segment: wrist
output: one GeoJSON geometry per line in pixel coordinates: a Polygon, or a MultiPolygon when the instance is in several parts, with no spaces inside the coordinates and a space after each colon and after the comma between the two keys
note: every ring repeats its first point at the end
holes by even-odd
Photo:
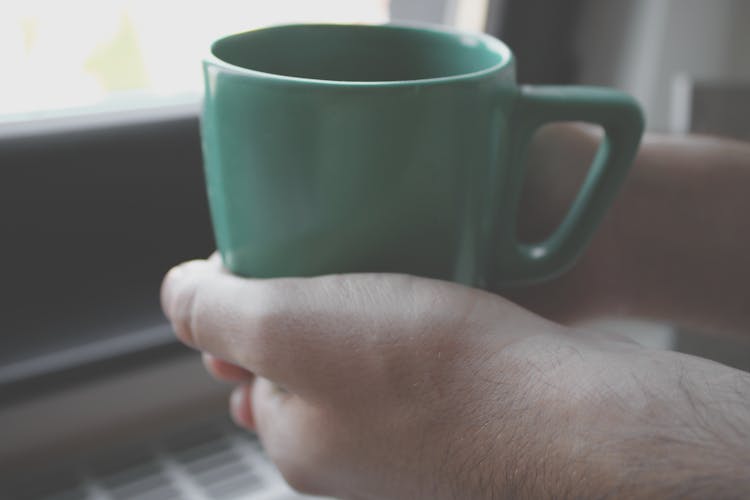
{"type": "MultiPolygon", "coordinates": [[[[562,439],[559,484],[570,489],[577,496],[604,496],[613,492],[627,498],[670,498],[743,497],[750,492],[750,375],[712,362],[668,351],[649,351],[633,346],[616,353],[600,351],[602,368],[610,373],[587,390],[587,396],[576,401],[575,394],[566,394],[577,407],[566,437],[562,439]]],[[[568,380],[567,386],[576,387],[568,380]]]]}

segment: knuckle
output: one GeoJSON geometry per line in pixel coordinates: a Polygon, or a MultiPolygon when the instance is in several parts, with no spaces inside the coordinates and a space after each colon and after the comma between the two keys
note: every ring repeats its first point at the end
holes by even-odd
{"type": "Polygon", "coordinates": [[[304,444],[296,448],[294,457],[287,456],[274,461],[278,466],[285,481],[297,492],[313,496],[331,495],[333,486],[330,482],[330,471],[335,470],[341,470],[343,465],[333,460],[334,451],[341,452],[345,450],[337,449],[332,440],[314,436],[310,429],[304,429],[310,431],[299,437],[299,442],[304,444]]]}
{"type": "Polygon", "coordinates": [[[247,323],[243,325],[243,330],[251,337],[239,355],[244,364],[251,366],[266,365],[278,358],[284,341],[283,336],[288,327],[286,323],[286,306],[283,299],[283,292],[279,292],[279,287],[269,282],[256,283],[244,300],[248,302],[250,312],[244,319],[247,323]]]}
{"type": "Polygon", "coordinates": [[[295,463],[296,464],[279,464],[280,471],[285,480],[291,488],[299,493],[311,495],[319,495],[324,493],[321,489],[318,481],[314,472],[312,471],[313,467],[295,463]]]}
{"type": "Polygon", "coordinates": [[[252,317],[253,324],[252,327],[254,339],[259,348],[263,348],[273,343],[276,332],[280,329],[281,318],[281,314],[278,309],[278,305],[274,304],[274,299],[267,293],[256,298],[255,311],[252,317]]]}
{"type": "Polygon", "coordinates": [[[260,343],[272,345],[277,344],[279,335],[295,327],[295,317],[299,316],[299,311],[295,304],[295,291],[291,288],[295,285],[283,281],[276,282],[264,282],[255,297],[256,321],[256,333],[260,343]]]}
{"type": "Polygon", "coordinates": [[[269,413],[259,412],[258,429],[264,441],[268,455],[277,466],[285,481],[296,491],[304,494],[322,496],[335,496],[337,483],[335,471],[343,472],[348,470],[349,460],[355,456],[355,450],[342,439],[340,432],[344,423],[328,408],[310,405],[299,400],[289,399],[282,413],[269,413]]]}

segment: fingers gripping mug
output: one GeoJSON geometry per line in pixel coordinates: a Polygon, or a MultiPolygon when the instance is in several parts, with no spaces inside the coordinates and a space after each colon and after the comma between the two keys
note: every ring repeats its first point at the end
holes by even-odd
{"type": "Polygon", "coordinates": [[[567,269],[585,247],[624,178],[637,149],[643,129],[642,113],[633,98],[612,89],[572,86],[518,86],[515,80],[514,55],[501,41],[487,35],[459,33],[441,29],[391,25],[285,25],[231,35],[216,41],[204,63],[205,97],[201,128],[208,195],[217,245],[227,269],[240,275],[259,277],[303,276],[352,272],[398,272],[450,280],[487,289],[548,279],[567,269]],[[601,125],[605,134],[582,188],[559,227],[546,240],[529,245],[516,239],[516,220],[523,181],[525,152],[536,129],[549,121],[585,121],[601,125]]]}

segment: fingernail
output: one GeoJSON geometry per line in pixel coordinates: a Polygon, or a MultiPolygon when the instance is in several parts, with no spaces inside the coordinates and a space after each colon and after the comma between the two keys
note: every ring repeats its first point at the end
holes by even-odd
{"type": "Polygon", "coordinates": [[[201,360],[204,367],[209,373],[213,373],[212,372],[213,367],[212,366],[213,356],[205,352],[201,352],[201,360]]]}
{"type": "Polygon", "coordinates": [[[184,266],[181,264],[170,269],[165,276],[161,287],[160,296],[162,309],[168,317],[171,315],[171,306],[176,283],[184,276],[185,272],[184,266]]]}
{"type": "Polygon", "coordinates": [[[242,423],[241,417],[245,403],[245,396],[246,390],[241,386],[235,388],[232,392],[230,398],[230,414],[234,423],[238,426],[243,426],[243,421],[242,423]]]}

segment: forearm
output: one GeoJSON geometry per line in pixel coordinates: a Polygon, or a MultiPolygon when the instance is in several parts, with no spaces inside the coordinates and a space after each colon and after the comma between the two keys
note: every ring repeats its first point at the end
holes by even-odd
{"type": "Polygon", "coordinates": [[[633,369],[648,373],[652,367],[663,366],[669,367],[658,376],[659,382],[651,381],[652,377],[644,376],[635,384],[631,409],[640,415],[633,428],[612,429],[613,433],[621,438],[612,451],[621,457],[621,469],[612,485],[624,492],[632,492],[631,498],[746,498],[750,491],[750,374],[711,362],[673,352],[653,352],[649,361],[645,356],[630,361],[633,369]],[[640,400],[649,402],[640,408],[634,403],[640,400]]]}
{"type": "Polygon", "coordinates": [[[705,329],[732,332],[750,332],[750,294],[747,289],[750,278],[750,144],[707,137],[684,137],[652,137],[645,140],[631,174],[613,210],[614,233],[618,239],[620,285],[627,296],[628,313],[637,316],[669,321],[705,329]]]}
{"type": "Polygon", "coordinates": [[[672,352],[635,348],[630,351],[593,356],[585,350],[580,351],[590,367],[610,373],[602,376],[603,382],[589,383],[597,389],[588,391],[575,406],[580,408],[566,426],[559,425],[564,419],[555,419],[558,438],[552,441],[556,446],[544,456],[558,457],[545,464],[547,471],[555,471],[546,485],[548,490],[569,492],[569,497],[678,498],[746,498],[750,493],[750,374],[709,361],[672,352]]]}
{"type": "Polygon", "coordinates": [[[650,361],[641,359],[630,362],[648,374],[649,365],[670,367],[658,376],[662,378],[661,383],[650,382],[647,377],[641,380],[643,396],[652,400],[640,411],[640,426],[621,433],[622,439],[616,448],[623,458],[623,473],[619,479],[619,486],[649,498],[745,498],[750,492],[750,395],[750,374],[709,361],[670,352],[653,352],[650,361]]]}

